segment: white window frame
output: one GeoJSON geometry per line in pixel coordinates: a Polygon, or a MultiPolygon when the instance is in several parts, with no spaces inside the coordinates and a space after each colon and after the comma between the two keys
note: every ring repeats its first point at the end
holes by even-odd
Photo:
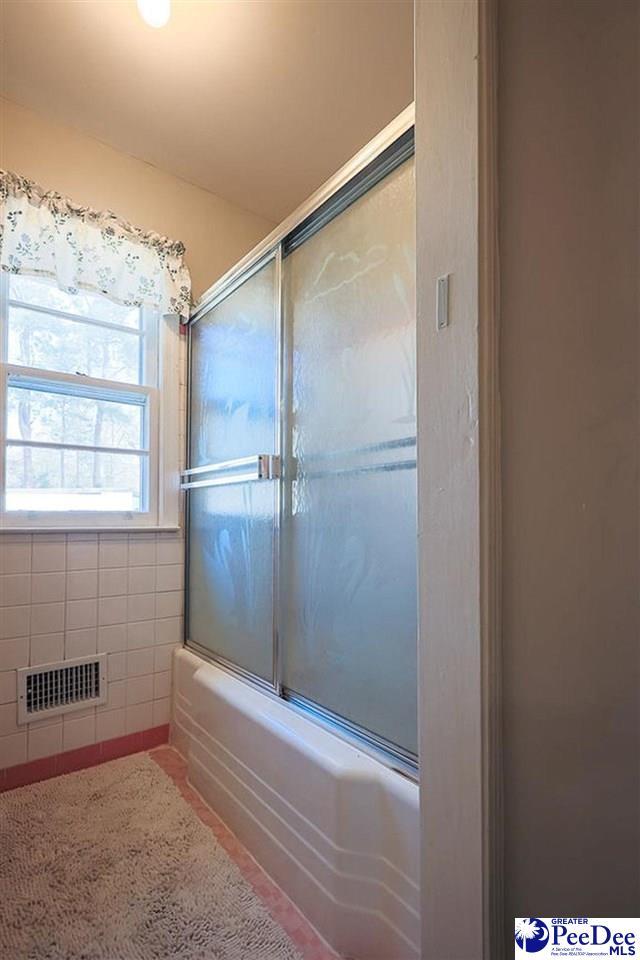
{"type": "MultiPolygon", "coordinates": [[[[177,317],[163,316],[148,308],[142,308],[142,324],[144,344],[145,385],[133,384],[16,365],[8,362],[8,319],[10,274],[0,273],[0,531],[29,531],[52,530],[62,531],[105,530],[177,530],[180,523],[180,497],[179,480],[180,458],[179,400],[180,392],[179,360],[180,354],[179,322],[177,317]],[[122,395],[140,396],[145,404],[144,445],[138,450],[98,447],[82,444],[32,441],[29,446],[63,449],[127,453],[138,453],[147,464],[143,485],[144,509],[137,511],[68,511],[6,510],[6,452],[9,445],[21,445],[22,441],[7,441],[8,388],[12,378],[45,384],[70,384],[94,393],[97,398],[122,395]]],[[[111,327],[115,325],[58,310],[33,307],[47,314],[99,327],[111,327]]]]}

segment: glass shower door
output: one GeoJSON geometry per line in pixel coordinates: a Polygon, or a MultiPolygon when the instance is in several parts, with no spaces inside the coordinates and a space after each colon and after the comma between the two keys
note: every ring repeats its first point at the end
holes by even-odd
{"type": "Polygon", "coordinates": [[[190,644],[271,685],[274,681],[273,627],[274,600],[273,590],[274,526],[276,499],[277,449],[278,289],[278,265],[273,257],[228,294],[191,328],[191,378],[189,446],[189,467],[187,471],[189,546],[187,594],[187,637],[190,644]]]}
{"type": "Polygon", "coordinates": [[[408,160],[291,252],[284,261],[285,307],[290,359],[290,425],[285,470],[288,503],[282,523],[282,676],[286,697],[365,731],[408,756],[417,754],[416,443],[415,372],[415,265],[413,160],[408,160]]]}
{"type": "Polygon", "coordinates": [[[200,311],[190,326],[189,466],[186,472],[188,538],[186,612],[187,644],[230,669],[269,688],[298,707],[381,751],[405,769],[414,769],[417,758],[417,579],[415,337],[415,200],[412,137],[408,131],[288,232],[273,240],[274,248],[230,283],[222,280],[207,310],[200,311]]]}

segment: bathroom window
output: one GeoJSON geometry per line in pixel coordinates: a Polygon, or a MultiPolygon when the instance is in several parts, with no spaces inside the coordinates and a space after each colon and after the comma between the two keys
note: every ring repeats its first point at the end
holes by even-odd
{"type": "MultiPolygon", "coordinates": [[[[117,305],[101,295],[82,291],[74,295],[60,290],[51,280],[5,273],[0,280],[1,365],[4,415],[2,421],[3,526],[76,526],[81,527],[154,526],[167,521],[166,473],[179,464],[161,463],[160,450],[167,451],[171,444],[163,443],[160,433],[160,387],[170,396],[168,379],[175,365],[160,360],[171,352],[171,337],[159,315],[147,309],[117,305]]],[[[174,395],[177,404],[177,378],[174,395]]]]}

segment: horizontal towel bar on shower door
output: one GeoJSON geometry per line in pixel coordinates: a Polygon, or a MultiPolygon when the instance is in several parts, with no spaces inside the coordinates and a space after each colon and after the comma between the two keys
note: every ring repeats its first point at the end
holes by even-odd
{"type": "Polygon", "coordinates": [[[401,470],[415,470],[418,462],[414,459],[410,460],[390,461],[378,464],[358,465],[333,469],[306,471],[302,472],[299,468],[295,479],[303,479],[308,480],[313,479],[330,478],[345,475],[372,473],[389,472],[401,470]]]}
{"type": "Polygon", "coordinates": [[[204,465],[187,469],[181,475],[181,489],[189,489],[227,484],[273,479],[279,476],[279,457],[269,454],[257,455],[204,465]],[[244,467],[251,467],[254,469],[238,473],[229,472],[244,467]],[[191,479],[195,476],[203,477],[201,479],[191,479]],[[213,473],[215,476],[206,476],[213,473]]]}

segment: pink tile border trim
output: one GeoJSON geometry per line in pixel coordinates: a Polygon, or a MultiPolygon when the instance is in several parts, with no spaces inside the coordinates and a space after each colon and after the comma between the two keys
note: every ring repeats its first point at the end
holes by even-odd
{"type": "Polygon", "coordinates": [[[169,746],[161,746],[151,752],[150,756],[173,781],[185,800],[189,804],[201,821],[211,829],[216,839],[236,864],[244,877],[275,919],[293,941],[305,960],[340,960],[339,956],[327,945],[295,905],[259,865],[224,823],[187,782],[187,763],[175,749],[169,746]]]}
{"type": "Polygon", "coordinates": [[[121,757],[157,747],[168,742],[169,736],[169,723],[146,730],[116,738],[0,770],[0,793],[47,779],[87,768],[121,757]]]}

